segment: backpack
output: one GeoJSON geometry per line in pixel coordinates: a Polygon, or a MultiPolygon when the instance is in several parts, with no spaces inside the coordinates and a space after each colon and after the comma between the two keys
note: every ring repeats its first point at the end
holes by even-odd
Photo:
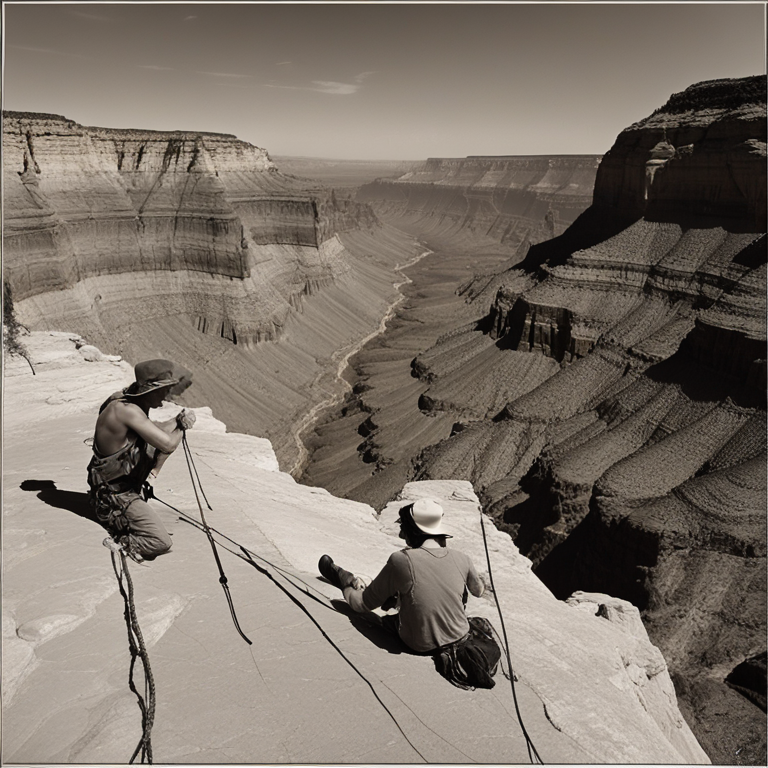
{"type": "Polygon", "coordinates": [[[496,685],[492,677],[496,674],[502,651],[493,636],[492,626],[486,619],[479,617],[468,617],[470,629],[468,635],[463,639],[440,648],[435,655],[436,666],[439,673],[454,685],[465,690],[480,688],[492,688],[496,685]]]}

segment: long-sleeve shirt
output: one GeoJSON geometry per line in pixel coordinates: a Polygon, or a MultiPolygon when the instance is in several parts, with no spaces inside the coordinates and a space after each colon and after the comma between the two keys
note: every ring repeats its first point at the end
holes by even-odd
{"type": "Polygon", "coordinates": [[[384,567],[368,587],[361,591],[349,588],[344,590],[345,597],[353,609],[359,612],[376,609],[388,598],[396,593],[400,595],[399,633],[402,640],[413,650],[426,652],[460,639],[469,631],[463,599],[465,585],[474,596],[481,597],[484,587],[470,558],[462,552],[446,548],[420,547],[415,549],[409,548],[393,553],[384,567]]]}

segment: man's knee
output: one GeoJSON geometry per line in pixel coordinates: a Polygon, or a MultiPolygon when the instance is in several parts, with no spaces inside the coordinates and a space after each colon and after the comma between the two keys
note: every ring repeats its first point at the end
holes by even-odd
{"type": "Polygon", "coordinates": [[[145,501],[137,499],[127,508],[126,517],[134,544],[143,558],[149,560],[166,553],[171,549],[172,539],[157,515],[145,501]]]}
{"type": "Polygon", "coordinates": [[[158,540],[157,554],[164,554],[170,551],[172,546],[172,541],[171,537],[167,533],[158,540]]]}
{"type": "Polygon", "coordinates": [[[172,540],[170,536],[167,532],[163,531],[158,533],[156,540],[152,544],[152,551],[149,556],[153,558],[166,553],[169,552],[172,546],[172,540]]]}
{"type": "Polygon", "coordinates": [[[169,536],[163,537],[157,537],[151,541],[143,539],[137,547],[140,551],[138,553],[145,561],[152,561],[157,557],[170,551],[172,543],[169,536]]]}
{"type": "Polygon", "coordinates": [[[367,610],[364,605],[363,600],[363,590],[355,590],[352,586],[348,586],[343,589],[343,595],[346,601],[355,612],[366,612],[367,610]]]}

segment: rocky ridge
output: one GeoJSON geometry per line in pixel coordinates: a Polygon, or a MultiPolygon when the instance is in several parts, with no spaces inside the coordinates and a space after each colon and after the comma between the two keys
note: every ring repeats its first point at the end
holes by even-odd
{"type": "MultiPolygon", "coordinates": [[[[325,491],[299,485],[279,470],[268,440],[230,432],[202,406],[189,440],[212,509],[208,521],[233,539],[217,536],[241,626],[254,643],[247,647],[232,627],[205,536],[164,507],[156,506],[174,536],[174,550],[148,567],[131,566],[138,615],[152,664],[158,703],[152,735],[154,758],[160,762],[341,762],[524,762],[526,757],[509,686],[500,675],[494,691],[460,692],[437,675],[429,658],[397,652],[377,630],[375,614],[350,620],[337,601],[338,593],[315,574],[317,558],[325,550],[354,571],[370,578],[398,543],[394,527],[400,502],[391,504],[378,515],[367,505],[335,498],[325,491]],[[258,570],[226,551],[234,539],[255,554],[258,570]]],[[[131,367],[117,356],[104,355],[73,333],[34,333],[25,339],[37,374],[16,357],[5,368],[3,677],[4,681],[4,762],[117,763],[126,761],[141,733],[140,712],[126,682],[128,663],[122,602],[99,527],[88,519],[84,472],[95,411],[103,398],[132,379],[131,367]]],[[[530,562],[485,518],[496,592],[502,606],[518,683],[517,695],[525,725],[544,761],[560,763],[702,763],[708,761],[677,709],[673,687],[660,651],[650,644],[634,606],[603,594],[578,593],[566,603],[556,600],[531,571],[530,562]]],[[[456,545],[485,570],[479,506],[470,484],[456,480],[408,484],[400,495],[401,501],[432,495],[444,503],[456,545]]],[[[156,493],[188,515],[198,515],[183,460],[172,456],[156,483],[156,493]]],[[[470,598],[469,611],[499,623],[491,600],[470,598]]],[[[180,406],[169,404],[157,416],[172,416],[180,406]]]]}
{"type": "MultiPolygon", "coordinates": [[[[641,608],[650,633],[666,655],[697,734],[714,761],[762,762],[765,758],[765,713],[725,682],[735,668],[765,650],[765,574],[766,158],[765,77],[700,83],[675,96],[656,113],[622,132],[598,169],[593,205],[557,238],[531,247],[522,263],[497,278],[491,310],[481,323],[453,331],[414,361],[414,373],[428,386],[420,401],[422,409],[456,421],[453,437],[423,452],[415,478],[460,478],[474,482],[486,507],[534,563],[536,571],[561,597],[576,589],[611,590],[641,608]],[[717,597],[712,594],[712,574],[718,574],[717,597]]],[[[485,278],[469,296],[485,300],[489,283],[485,278]]],[[[757,674],[751,683],[759,698],[766,682],[757,674]]]]}
{"type": "Polygon", "coordinates": [[[24,301],[54,291],[72,295],[59,302],[57,321],[82,325],[91,314],[107,325],[116,311],[105,296],[79,295],[71,289],[90,280],[97,289],[106,277],[151,273],[153,280],[145,286],[149,297],[178,303],[167,314],[187,314],[199,331],[217,334],[245,346],[277,336],[293,304],[345,272],[347,268],[332,242],[335,234],[350,229],[375,227],[377,222],[370,210],[346,200],[339,206],[335,197],[279,173],[266,151],[228,135],[86,128],[61,117],[8,112],[4,114],[5,254],[6,268],[23,322],[52,321],[39,300],[35,312],[24,301]],[[234,278],[244,287],[234,293],[228,283],[234,278]],[[151,284],[164,282],[165,292],[151,284]]]}
{"type": "Polygon", "coordinates": [[[359,189],[356,199],[370,204],[379,215],[402,226],[418,228],[421,237],[425,237],[432,232],[451,237],[467,237],[501,243],[516,248],[548,239],[560,234],[590,204],[599,156],[576,156],[472,156],[465,158],[431,158],[421,166],[395,179],[380,179],[359,189]]]}
{"type": "Polygon", "coordinates": [[[4,276],[11,284],[18,320],[32,329],[72,328],[98,346],[108,344],[130,360],[168,356],[191,370],[199,371],[201,361],[217,370],[198,376],[199,389],[206,391],[218,414],[240,429],[273,437],[282,462],[290,467],[299,452],[291,427],[335,386],[335,357],[375,328],[396,296],[397,267],[419,252],[416,242],[380,224],[371,209],[313,183],[281,174],[265,150],[222,134],[87,128],[60,116],[6,112],[4,116],[4,276]],[[223,393],[219,384],[223,377],[229,382],[223,393]]]}

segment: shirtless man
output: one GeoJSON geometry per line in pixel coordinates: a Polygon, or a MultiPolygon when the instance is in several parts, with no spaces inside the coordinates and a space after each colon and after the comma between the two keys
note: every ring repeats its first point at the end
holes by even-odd
{"type": "Polygon", "coordinates": [[[116,552],[123,552],[138,562],[152,560],[171,549],[171,539],[158,516],[141,496],[142,487],[149,477],[155,478],[166,459],[180,444],[185,430],[192,427],[195,422],[195,413],[183,410],[175,419],[165,422],[152,422],[148,416],[149,409],[160,407],[171,388],[180,381],[172,375],[173,364],[166,360],[150,360],[135,365],[135,382],[124,390],[114,394],[101,406],[93,441],[93,457],[88,467],[89,498],[98,518],[112,534],[104,540],[104,545],[116,552]]]}

